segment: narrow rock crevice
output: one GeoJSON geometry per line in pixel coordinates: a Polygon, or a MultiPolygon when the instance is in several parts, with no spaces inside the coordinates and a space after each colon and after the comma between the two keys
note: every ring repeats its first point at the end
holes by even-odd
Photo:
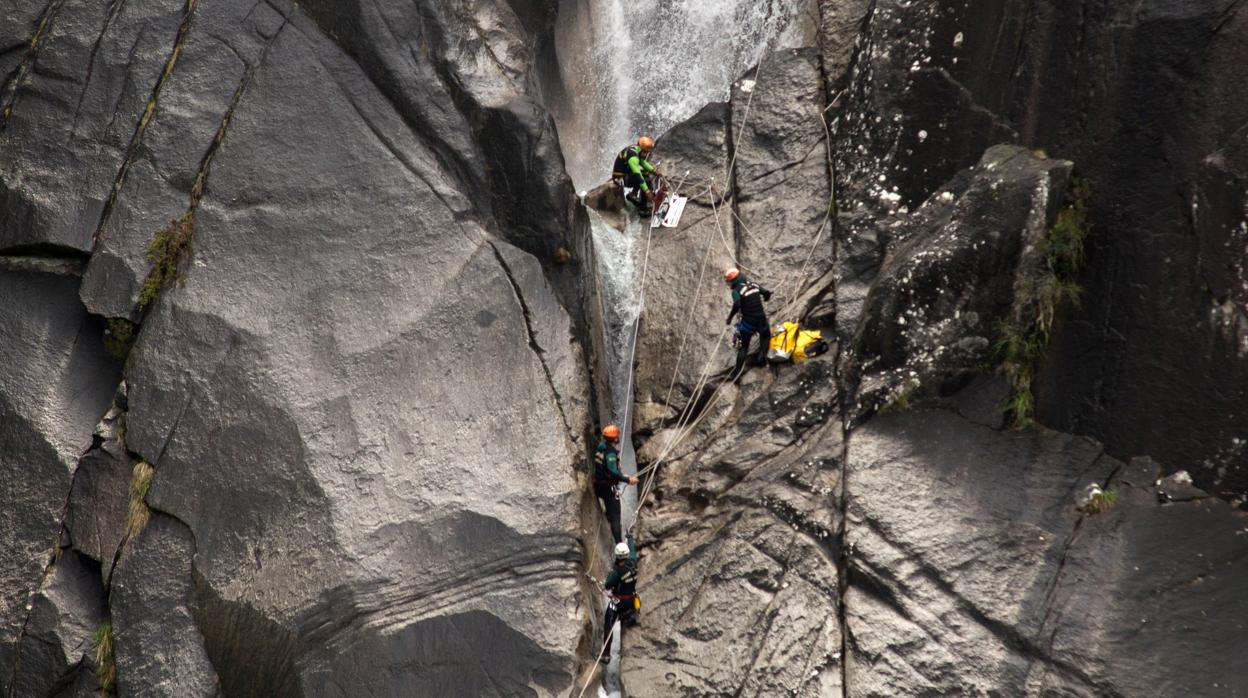
{"type": "Polygon", "coordinates": [[[489,241],[490,248],[504,273],[520,306],[529,341],[529,346],[538,359],[560,415],[565,427],[565,432],[570,443],[576,443],[575,432],[569,421],[562,400],[561,395],[556,385],[553,374],[545,358],[545,351],[539,344],[532,322],[532,315],[519,284],[515,278],[511,269],[494,243],[489,241]]]}
{"type": "Polygon", "coordinates": [[[57,15],[64,3],[64,0],[51,0],[46,7],[30,40],[25,56],[0,88],[0,134],[6,129],[17,102],[22,82],[32,69],[43,41],[55,21],[57,15]]]}
{"type": "Polygon", "coordinates": [[[151,92],[145,108],[138,121],[119,168],[92,238],[92,250],[97,247],[103,230],[111,215],[131,165],[136,157],[145,132],[157,105],[161,91],[173,72],[185,43],[197,5],[198,0],[186,0],[182,20],[175,35],[172,47],[162,70],[151,92]]]}
{"type": "MultiPolygon", "coordinates": [[[[283,22],[266,42],[254,64],[248,67],[244,72],[219,123],[218,127],[197,169],[194,181],[190,191],[190,203],[186,214],[193,216],[198,207],[203,195],[212,161],[223,143],[233,117],[256,72],[263,66],[270,50],[290,21],[289,15],[283,14],[283,22]]],[[[197,0],[188,0],[188,9],[192,3],[197,0]]]]}
{"type": "MultiPolygon", "coordinates": [[[[954,589],[953,584],[944,577],[941,570],[926,562],[921,554],[903,543],[892,538],[869,518],[863,517],[862,524],[886,544],[904,553],[913,563],[918,573],[951,601],[951,605],[959,609],[965,617],[997,639],[1001,644],[1020,655],[1042,661],[1059,672],[1062,676],[1085,686],[1099,696],[1123,698],[1111,685],[1099,682],[1080,668],[1070,662],[1056,658],[1037,642],[1025,636],[1015,627],[988,615],[971,600],[954,589]]],[[[859,558],[851,562],[857,570],[871,570],[879,581],[889,583],[896,589],[901,591],[904,587],[903,581],[897,577],[886,567],[872,565],[869,559],[859,558]]]]}
{"type": "Polygon", "coordinates": [[[93,44],[88,59],[85,74],[75,107],[73,119],[70,129],[71,133],[76,133],[78,120],[84,100],[91,85],[96,61],[100,47],[116,18],[126,6],[128,0],[114,0],[110,3],[107,15],[93,44]]]}

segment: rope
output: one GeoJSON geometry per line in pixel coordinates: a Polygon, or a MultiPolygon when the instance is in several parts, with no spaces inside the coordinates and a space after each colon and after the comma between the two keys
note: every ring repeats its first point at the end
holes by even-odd
{"type": "MultiPolygon", "coordinates": [[[[824,219],[803,263],[797,273],[792,278],[794,284],[800,284],[801,279],[805,276],[807,268],[818,245],[833,219],[833,213],[835,209],[836,185],[835,176],[830,172],[829,179],[830,196],[824,219]]],[[[832,134],[825,116],[826,108],[819,111],[819,116],[825,132],[825,156],[830,170],[834,167],[832,152],[832,134]]],[[[786,315],[796,301],[801,291],[800,285],[796,285],[787,303],[781,307],[780,316],[786,315]]],[[[788,276],[777,288],[783,288],[787,282],[788,276]]],[[[840,98],[839,92],[837,97],[829,103],[829,107],[840,98]]]]}
{"type": "MultiPolygon", "coordinates": [[[[601,648],[594,661],[594,665],[577,698],[583,698],[585,692],[592,681],[596,673],[597,667],[607,649],[609,640],[604,640],[601,648]]],[[[612,636],[615,632],[616,627],[620,624],[618,618],[613,625],[611,631],[612,636]]]]}
{"type": "MultiPolygon", "coordinates": [[[[709,238],[711,231],[708,226],[708,231],[704,254],[693,300],[690,304],[686,322],[682,332],[681,344],[678,355],[664,400],[665,413],[670,407],[670,399],[683,357],[693,320],[693,316],[702,288],[706,267],[710,257],[711,243],[709,238]]],[[[708,185],[708,192],[711,190],[708,185]]]]}

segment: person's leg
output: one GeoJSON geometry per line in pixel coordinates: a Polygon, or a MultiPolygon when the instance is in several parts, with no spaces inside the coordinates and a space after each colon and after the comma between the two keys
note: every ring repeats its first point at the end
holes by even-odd
{"type": "Polygon", "coordinates": [[[618,494],[612,490],[611,496],[606,499],[606,513],[613,537],[613,543],[617,543],[622,540],[621,527],[621,513],[620,500],[618,494]]]}
{"type": "Polygon", "coordinates": [[[741,377],[748,354],[749,344],[752,334],[738,331],[737,335],[739,342],[735,366],[731,375],[731,379],[735,381],[741,377]]]}
{"type": "Polygon", "coordinates": [[[640,187],[641,181],[640,177],[634,173],[629,172],[625,177],[623,181],[625,190],[629,193],[626,196],[627,200],[637,205],[641,205],[642,199],[642,195],[640,187]]]}
{"type": "Polygon", "coordinates": [[[755,361],[756,365],[761,366],[767,365],[767,353],[770,342],[770,332],[768,323],[764,322],[761,329],[756,332],[759,339],[759,345],[755,357],[755,361]]]}
{"type": "Polygon", "coordinates": [[[603,638],[604,649],[602,650],[601,661],[609,661],[614,627],[617,616],[615,607],[608,601],[604,619],[604,640],[603,638]]]}
{"type": "Polygon", "coordinates": [[[619,500],[614,488],[609,485],[595,485],[594,490],[596,497],[601,503],[612,532],[613,542],[619,542],[621,538],[620,507],[619,500]]]}

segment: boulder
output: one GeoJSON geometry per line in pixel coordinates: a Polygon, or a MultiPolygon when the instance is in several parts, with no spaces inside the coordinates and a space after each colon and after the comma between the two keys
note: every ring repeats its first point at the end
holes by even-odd
{"type": "Polygon", "coordinates": [[[127,446],[157,468],[148,503],[184,522],[194,537],[197,592],[216,610],[200,624],[208,654],[224,667],[222,690],[232,695],[264,695],[311,679],[340,656],[358,657],[353,670],[394,686],[427,669],[455,686],[480,685],[482,647],[454,654],[460,662],[415,667],[406,653],[413,643],[428,642],[447,625],[429,620],[475,613],[494,617],[480,628],[508,626],[533,660],[500,667],[508,684],[573,672],[584,618],[579,585],[579,432],[588,419],[584,364],[570,318],[535,258],[486,232],[463,190],[359,66],[306,16],[296,14],[276,35],[232,112],[196,212],[190,257],[182,282],[168,287],[147,315],[130,359],[127,446]]]}
{"type": "MultiPolygon", "coordinates": [[[[92,445],[92,429],[103,413],[118,379],[119,365],[102,347],[103,323],[86,315],[77,299],[78,280],[64,275],[0,271],[0,295],[7,300],[0,312],[0,344],[5,370],[0,373],[0,498],[0,557],[0,666],[14,667],[15,654],[27,618],[30,596],[37,590],[51,561],[60,533],[65,503],[80,456],[92,445]]],[[[8,673],[0,675],[0,689],[8,690],[8,673]]]]}
{"type": "Polygon", "coordinates": [[[93,695],[81,689],[98,686],[96,660],[97,633],[107,616],[106,598],[97,564],[67,549],[56,560],[42,586],[33,599],[30,614],[24,629],[15,667],[12,695],[39,697],[93,695]]]}
{"type": "Polygon", "coordinates": [[[187,2],[167,0],[141,4],[122,3],[102,4],[88,0],[69,0],[49,4],[38,47],[19,84],[14,84],[0,136],[0,199],[5,215],[0,220],[0,249],[43,245],[90,253],[97,230],[140,142],[149,102],[158,99],[164,74],[176,58],[187,2]]]}
{"type": "Polygon", "coordinates": [[[1243,178],[1243,122],[1230,117],[1248,107],[1248,79],[1239,68],[1248,52],[1246,16],[1232,0],[1150,3],[1145,7],[1105,6],[1092,9],[1061,2],[911,2],[887,0],[872,5],[840,110],[836,154],[839,195],[844,210],[916,208],[993,143],[1012,142],[1076,161],[1088,189],[1089,238],[1079,307],[1068,306],[1055,318],[1051,351],[1037,367],[1035,391],[1038,420],[1053,427],[1096,437],[1119,459],[1149,453],[1168,471],[1189,470],[1198,486],[1233,497],[1245,494],[1244,410],[1243,306],[1236,306],[1225,289],[1243,285],[1236,252],[1212,257],[1243,218],[1235,181],[1243,178]],[[1168,409],[1156,407],[1163,394],[1168,409]]]}
{"type": "Polygon", "coordinates": [[[197,626],[192,606],[193,598],[192,558],[197,550],[192,533],[186,526],[170,517],[156,513],[137,537],[129,541],[117,566],[110,592],[111,628],[116,670],[116,692],[119,697],[142,696],[221,696],[220,682],[204,646],[204,639],[197,626]]]}
{"type": "Polygon", "coordinates": [[[1156,464],[1116,462],[1089,440],[1040,429],[1016,433],[991,430],[945,407],[879,416],[854,431],[847,445],[849,584],[845,602],[850,651],[847,675],[852,695],[912,695],[1001,691],[1021,695],[1226,695],[1242,689],[1242,661],[1227,652],[1195,649],[1211,637],[1222,648],[1243,641],[1240,602],[1230,590],[1247,573],[1242,556],[1233,553],[1244,518],[1217,500],[1159,506],[1152,484],[1156,464]],[[1101,483],[1114,498],[1098,513],[1076,510],[1076,494],[1090,483],[1101,483]]]}
{"type": "Polygon", "coordinates": [[[697,430],[687,439],[693,449],[674,451],[657,472],[658,485],[639,513],[637,533],[642,554],[639,590],[642,599],[641,626],[624,630],[621,677],[628,695],[657,696],[680,694],[840,695],[842,636],[837,614],[840,596],[837,468],[841,446],[839,425],[827,423],[834,414],[835,389],[829,377],[833,365],[816,359],[797,366],[748,373],[738,389],[725,382],[717,392],[727,414],[709,433],[697,430]]]}
{"type": "Polygon", "coordinates": [[[1001,146],[989,149],[974,169],[960,175],[911,215],[898,216],[885,228],[889,236],[888,250],[864,304],[848,369],[859,383],[854,410],[859,413],[902,401],[917,391],[939,394],[952,392],[971,375],[993,366],[1000,359],[998,345],[1008,333],[1026,333],[1037,323],[1036,291],[1050,274],[1046,236],[1057,214],[1070,175],[1071,163],[1037,158],[1022,148],[1001,146]]]}

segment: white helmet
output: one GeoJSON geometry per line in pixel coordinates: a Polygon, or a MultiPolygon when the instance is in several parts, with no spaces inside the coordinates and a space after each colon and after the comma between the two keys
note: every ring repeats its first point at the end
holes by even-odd
{"type": "Polygon", "coordinates": [[[614,550],[614,555],[616,559],[627,559],[630,555],[630,550],[629,545],[625,542],[616,543],[614,550]]]}

